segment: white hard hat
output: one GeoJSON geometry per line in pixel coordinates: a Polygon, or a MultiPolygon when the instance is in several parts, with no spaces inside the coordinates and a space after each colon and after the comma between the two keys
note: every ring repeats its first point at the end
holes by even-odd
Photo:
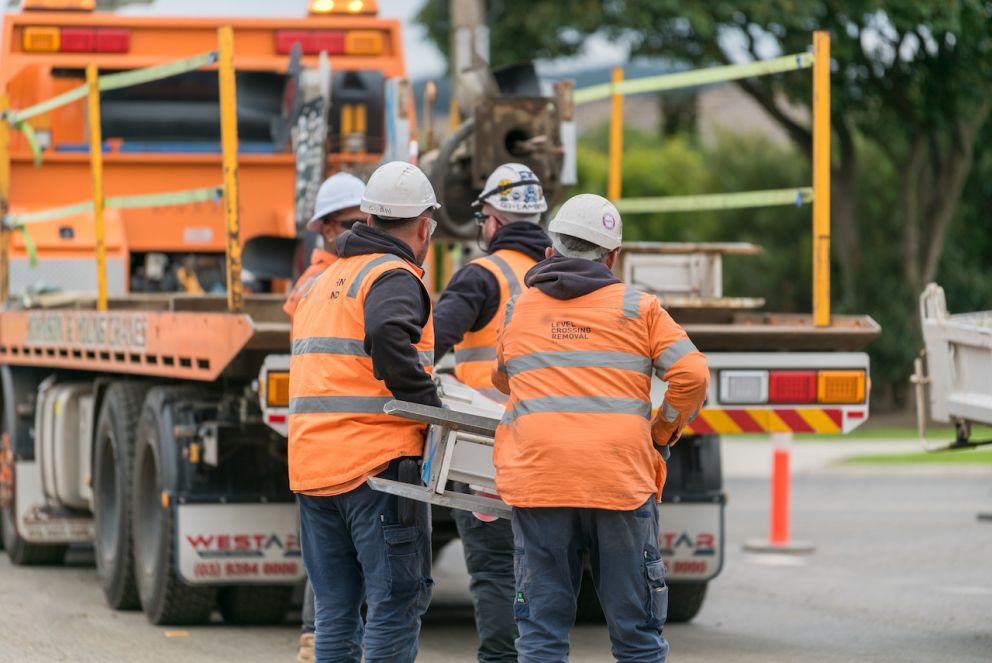
{"type": "Polygon", "coordinates": [[[550,233],[572,236],[589,242],[610,251],[620,247],[622,239],[622,221],[617,208],[607,199],[595,194],[579,194],[566,201],[560,208],[548,227],[550,233]]]}
{"type": "Polygon", "coordinates": [[[424,173],[415,165],[401,161],[392,161],[381,166],[371,175],[360,204],[361,211],[377,216],[389,219],[406,219],[416,217],[428,209],[436,210],[441,207],[437,202],[433,187],[424,173]]]}
{"type": "Polygon", "coordinates": [[[485,203],[500,211],[527,214],[538,214],[547,210],[547,204],[540,181],[527,166],[517,163],[507,163],[496,168],[488,178],[483,191],[472,206],[479,206],[485,203]]]}
{"type": "Polygon", "coordinates": [[[349,173],[339,172],[327,179],[321,184],[316,197],[314,213],[306,226],[307,230],[315,232],[319,230],[322,218],[327,215],[341,210],[360,206],[365,186],[361,179],[349,173]]]}

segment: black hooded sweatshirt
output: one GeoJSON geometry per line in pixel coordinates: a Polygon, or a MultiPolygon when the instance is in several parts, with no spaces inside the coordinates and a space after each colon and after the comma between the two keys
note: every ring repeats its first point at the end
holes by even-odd
{"type": "Polygon", "coordinates": [[[603,287],[621,282],[605,264],[591,260],[572,258],[557,255],[539,263],[529,270],[525,276],[525,285],[536,288],[548,296],[561,300],[574,299],[588,294],[603,287]]]}
{"type": "MultiPolygon", "coordinates": [[[[434,310],[435,330],[435,361],[439,361],[457,343],[461,342],[467,332],[480,330],[487,325],[498,312],[500,300],[499,284],[493,274],[481,266],[470,264],[457,271],[443,293],[434,310]]],[[[488,248],[490,253],[500,249],[507,249],[519,251],[538,261],[545,259],[545,249],[551,245],[547,232],[537,224],[521,221],[504,225],[495,232],[488,248]]]]}
{"type": "MultiPolygon", "coordinates": [[[[371,357],[374,376],[382,380],[396,399],[440,407],[441,403],[431,377],[424,369],[414,344],[420,341],[423,329],[428,320],[431,306],[429,295],[422,281],[409,272],[399,269],[392,269],[379,276],[371,286],[364,303],[365,332],[364,350],[371,357]]],[[[363,224],[356,224],[350,232],[343,233],[337,240],[337,255],[342,258],[373,253],[393,254],[416,264],[415,255],[407,244],[382,230],[363,224]]]]}

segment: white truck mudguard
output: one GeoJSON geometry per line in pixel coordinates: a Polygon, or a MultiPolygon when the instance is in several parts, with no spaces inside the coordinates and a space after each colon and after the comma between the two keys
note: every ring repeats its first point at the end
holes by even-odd
{"type": "Polygon", "coordinates": [[[300,547],[298,511],[295,503],[278,504],[177,504],[177,571],[184,581],[191,584],[219,585],[226,584],[293,584],[306,578],[300,547]]]}

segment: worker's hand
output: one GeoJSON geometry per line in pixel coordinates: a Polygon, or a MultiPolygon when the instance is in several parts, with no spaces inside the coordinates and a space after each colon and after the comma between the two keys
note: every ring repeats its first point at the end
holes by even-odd
{"type": "Polygon", "coordinates": [[[652,423],[651,430],[652,441],[658,447],[674,445],[680,437],[681,431],[676,422],[667,422],[661,417],[655,417],[652,423]]]}

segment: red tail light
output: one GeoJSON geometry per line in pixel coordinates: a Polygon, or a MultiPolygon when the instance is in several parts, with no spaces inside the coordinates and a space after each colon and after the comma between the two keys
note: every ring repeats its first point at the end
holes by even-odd
{"type": "Polygon", "coordinates": [[[314,55],[324,51],[331,55],[339,55],[345,53],[345,32],[324,30],[317,31],[301,30],[280,30],[275,33],[276,50],[278,54],[289,54],[294,44],[299,41],[303,55],[314,55]]]}
{"type": "Polygon", "coordinates": [[[61,45],[60,50],[63,52],[92,52],[96,50],[96,34],[94,29],[88,28],[61,28],[61,45]]]}
{"type": "Polygon", "coordinates": [[[106,53],[127,53],[130,49],[130,31],[126,29],[104,29],[96,29],[96,51],[106,53]]]}
{"type": "Polygon", "coordinates": [[[775,403],[812,403],[817,401],[817,371],[770,371],[769,380],[769,401],[775,403]]]}
{"type": "Polygon", "coordinates": [[[127,53],[130,49],[130,30],[124,29],[98,28],[61,28],[60,51],[70,53],[88,53],[92,52],[111,53],[127,53]]]}

